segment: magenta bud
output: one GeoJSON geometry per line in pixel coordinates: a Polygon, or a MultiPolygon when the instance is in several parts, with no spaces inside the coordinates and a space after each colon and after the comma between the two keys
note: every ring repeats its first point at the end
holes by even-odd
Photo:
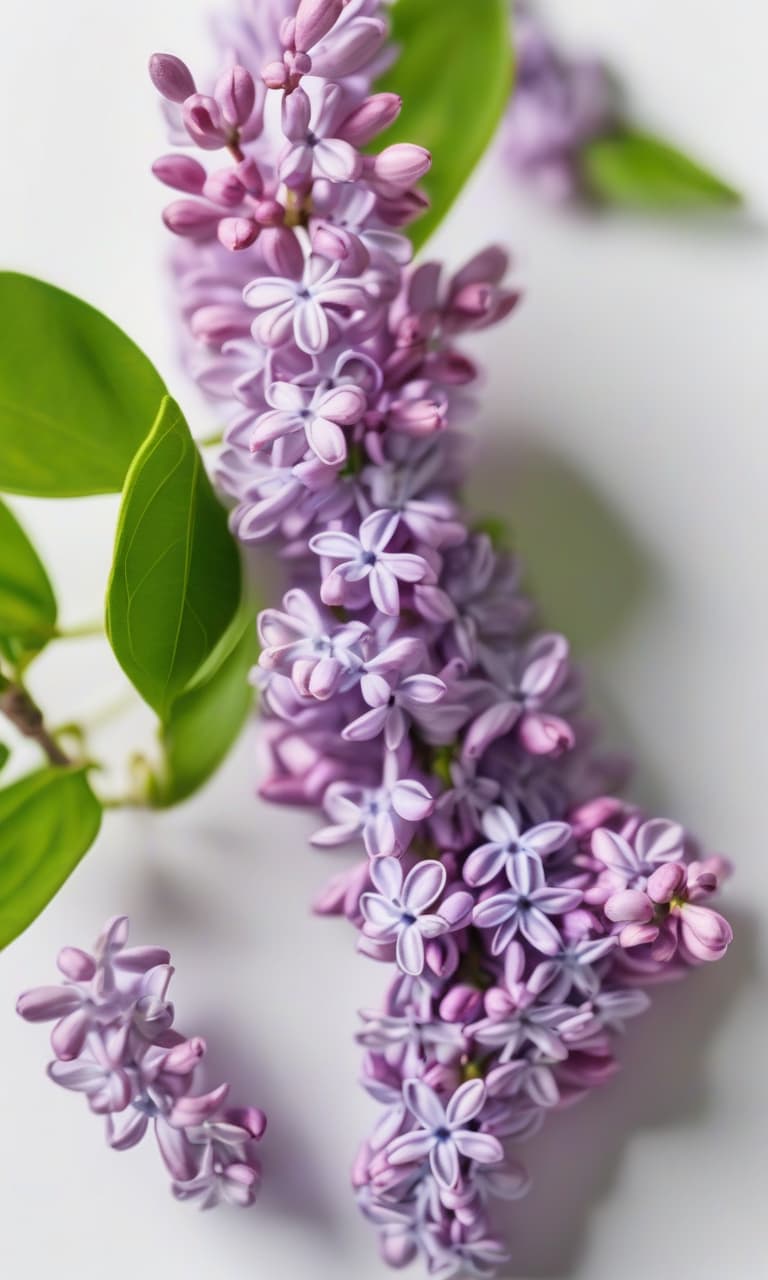
{"type": "Polygon", "coordinates": [[[643,891],[627,889],[614,894],[606,901],[604,909],[607,918],[613,922],[647,923],[653,916],[653,907],[647,895],[643,891]]]}
{"type": "Polygon", "coordinates": [[[284,206],[276,200],[268,199],[258,201],[253,210],[253,214],[260,226],[267,228],[281,226],[284,221],[286,211],[284,206]]]}
{"type": "Polygon", "coordinates": [[[209,150],[218,149],[227,144],[227,133],[220,108],[214,98],[199,94],[194,94],[185,100],[183,107],[183,115],[185,126],[190,136],[201,149],[209,150]]]}
{"type": "Polygon", "coordinates": [[[440,1018],[446,1022],[457,1023],[469,1023],[482,1015],[483,999],[481,991],[466,984],[459,984],[450,988],[441,1002],[439,1008],[440,1018]]]}
{"type": "Polygon", "coordinates": [[[194,1037],[173,1047],[163,1059],[162,1070],[171,1074],[186,1075],[193,1071],[203,1057],[206,1051],[206,1041],[200,1037],[194,1037]]]}
{"type": "Polygon", "coordinates": [[[206,170],[198,161],[189,156],[171,154],[159,158],[152,164],[152,171],[155,177],[171,188],[191,194],[201,194],[206,178],[206,170]]]}
{"type": "Polygon", "coordinates": [[[648,896],[657,903],[668,903],[686,883],[687,876],[686,867],[680,863],[666,863],[658,867],[651,875],[648,880],[647,887],[648,896]]]}
{"type": "Polygon", "coordinates": [[[70,1061],[78,1057],[84,1045],[89,1027],[89,1019],[87,1013],[81,1008],[77,1008],[63,1018],[56,1024],[51,1033],[51,1045],[57,1058],[63,1061],[70,1061]]]}
{"type": "Polygon", "coordinates": [[[630,923],[623,928],[619,936],[621,946],[627,948],[652,943],[658,938],[659,932],[658,926],[648,923],[630,923]]]}
{"type": "Polygon", "coordinates": [[[376,179],[398,191],[404,191],[415,184],[429,169],[432,162],[430,153],[422,147],[405,143],[398,143],[384,149],[374,160],[373,172],[376,179]]]}
{"type": "Polygon", "coordinates": [[[227,1109],[224,1114],[224,1118],[228,1122],[238,1126],[246,1131],[253,1140],[260,1140],[267,1128],[267,1117],[261,1109],[253,1107],[237,1107],[227,1109]]]}
{"type": "Polygon", "coordinates": [[[260,197],[263,190],[263,179],[256,161],[251,157],[247,157],[237,165],[235,172],[244,189],[252,196],[260,197]]]}
{"type": "Polygon", "coordinates": [[[76,982],[86,982],[93,978],[96,971],[95,959],[88,953],[76,947],[65,947],[59,953],[57,959],[57,967],[66,977],[76,982]]]}
{"type": "Polygon", "coordinates": [[[534,712],[524,714],[518,722],[518,733],[520,741],[527,751],[535,755],[548,755],[556,757],[573,747],[575,738],[572,728],[563,720],[557,716],[534,712]]]}
{"type": "Polygon", "coordinates": [[[685,904],[681,910],[681,937],[689,952],[696,958],[703,961],[714,961],[722,958],[733,938],[733,933],[730,925],[719,913],[707,907],[689,904],[685,904]]]}
{"type": "Polygon", "coordinates": [[[231,168],[226,168],[217,171],[207,177],[202,194],[212,201],[226,208],[234,208],[241,204],[245,194],[245,190],[235,170],[231,168]]]}
{"type": "Polygon", "coordinates": [[[221,346],[224,342],[237,338],[245,337],[250,333],[251,316],[239,307],[223,304],[211,304],[197,309],[191,316],[190,327],[194,337],[215,346],[221,346]]]}
{"type": "Polygon", "coordinates": [[[247,248],[254,243],[261,229],[258,223],[252,218],[238,217],[229,217],[220,220],[217,230],[218,239],[225,248],[232,251],[237,251],[247,248]]]}
{"type": "Polygon", "coordinates": [[[162,215],[165,225],[174,233],[181,236],[196,239],[207,239],[215,234],[220,215],[218,211],[203,203],[190,200],[178,200],[167,206],[162,215]]]}
{"type": "Polygon", "coordinates": [[[307,54],[301,51],[297,51],[292,53],[286,53],[285,58],[290,72],[294,81],[303,76],[309,74],[312,68],[312,60],[307,54]]]}
{"type": "Polygon", "coordinates": [[[181,103],[196,92],[194,80],[186,64],[173,54],[156,53],[151,56],[149,63],[149,73],[154,86],[163,97],[172,102],[181,103]]]}
{"type": "Polygon", "coordinates": [[[229,1084],[223,1084],[217,1088],[203,1095],[195,1096],[185,1096],[177,1099],[169,1118],[170,1124],[176,1127],[183,1127],[200,1124],[205,1120],[210,1118],[219,1110],[225,1099],[229,1090],[229,1084]]]}
{"type": "Polygon", "coordinates": [[[380,198],[377,205],[377,212],[382,221],[388,226],[401,227],[406,225],[423,214],[429,207],[429,200],[417,191],[411,190],[393,196],[389,193],[386,198],[380,198]]]}
{"type": "Polygon", "coordinates": [[[343,7],[343,0],[300,0],[296,14],[292,45],[298,50],[307,51],[328,33],[338,19],[343,7]]]}
{"type": "Polygon", "coordinates": [[[302,275],[304,264],[304,254],[300,244],[293,230],[284,226],[273,226],[265,230],[262,236],[261,246],[267,266],[273,275],[297,279],[302,275]]]}
{"type": "Polygon", "coordinates": [[[336,135],[356,147],[361,147],[367,144],[382,131],[391,125],[397,117],[402,107],[402,99],[395,93],[378,93],[366,99],[348,115],[336,131],[336,135]]]}
{"type": "Polygon", "coordinates": [[[287,85],[289,77],[289,72],[283,61],[272,61],[262,69],[262,79],[267,88],[277,90],[283,90],[287,85]]]}
{"type": "Polygon", "coordinates": [[[235,65],[222,74],[216,84],[214,96],[220,107],[224,118],[230,125],[237,127],[246,123],[252,114],[256,99],[256,90],[252,76],[243,66],[235,65]]]}
{"type": "Polygon", "coordinates": [[[63,986],[49,986],[36,988],[22,994],[17,1001],[16,1012],[27,1021],[38,1022],[64,1017],[78,1007],[80,1000],[77,991],[63,986]]]}

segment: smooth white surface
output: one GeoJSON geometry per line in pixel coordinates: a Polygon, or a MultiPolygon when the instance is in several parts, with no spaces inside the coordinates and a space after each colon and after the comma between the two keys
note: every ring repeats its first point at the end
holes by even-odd
{"type": "MultiPolygon", "coordinates": [[[[559,0],[548,7],[575,44],[603,49],[629,84],[636,118],[661,129],[722,170],[752,197],[746,217],[684,221],[558,215],[526,200],[489,157],[434,246],[454,264],[492,238],[513,247],[527,300],[512,321],[477,345],[488,372],[476,431],[482,446],[473,488],[476,505],[497,510],[514,524],[547,617],[572,635],[590,664],[594,704],[641,763],[635,791],[733,856],[739,873],[725,896],[738,936],[727,961],[666,992],[628,1039],[625,1072],[598,1097],[552,1122],[525,1154],[537,1178],[533,1194],[505,1214],[515,1256],[510,1276],[556,1280],[757,1280],[765,1274],[765,912],[768,905],[768,864],[757,814],[765,801],[766,627],[766,337],[768,317],[766,9],[758,0],[703,4],[698,0],[559,0]]],[[[0,1214],[3,1276],[172,1280],[361,1280],[387,1275],[349,1198],[346,1169],[373,1110],[356,1085],[355,1009],[378,999],[385,974],[353,953],[349,929],[309,917],[305,904],[339,859],[306,849],[310,820],[253,801],[258,766],[248,739],[213,785],[193,803],[165,817],[110,817],[96,846],[43,917],[0,958],[0,1214]],[[254,1212],[200,1215],[171,1201],[152,1146],[118,1157],[104,1148],[99,1122],[45,1080],[46,1032],[18,1021],[12,1005],[21,987],[52,980],[54,951],[64,942],[87,943],[105,916],[129,911],[137,939],[168,944],[179,969],[173,987],[182,1028],[208,1036],[213,1073],[233,1077],[236,1094],[269,1110],[265,1190],[254,1212]]],[[[146,171],[165,143],[143,67],[153,48],[171,48],[202,66],[205,53],[204,1],[5,0],[0,62],[4,190],[0,208],[1,262],[55,280],[104,308],[152,354],[202,432],[215,425],[176,371],[164,303],[162,195],[146,171]]],[[[97,613],[108,559],[113,502],[102,499],[69,504],[18,503],[54,567],[67,621],[97,613]]],[[[56,720],[102,704],[121,683],[97,642],[42,663],[35,686],[56,720]]],[[[123,727],[118,746],[149,729],[141,714],[123,727]]]]}

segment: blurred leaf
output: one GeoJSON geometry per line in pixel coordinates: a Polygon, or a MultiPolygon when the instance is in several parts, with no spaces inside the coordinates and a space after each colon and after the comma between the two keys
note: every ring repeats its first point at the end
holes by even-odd
{"type": "Polygon", "coordinates": [[[153,423],[166,388],[151,363],[127,336],[105,316],[81,300],[33,277],[6,272],[0,274],[0,490],[43,497],[67,497],[121,490],[130,463],[153,423]]]}
{"type": "Polygon", "coordinates": [[[10,751],[6,744],[0,742],[0,770],[1,772],[10,757],[10,751]]]}
{"type": "Polygon", "coordinates": [[[47,573],[28,537],[8,507],[0,501],[0,636],[21,642],[26,650],[39,651],[53,635],[57,616],[57,604],[47,573]]]}
{"type": "Polygon", "coordinates": [[[47,768],[30,775],[0,791],[0,947],[4,946],[24,930],[49,902],[96,838],[101,823],[102,809],[87,781],[84,771],[47,768]]]}
{"type": "Polygon", "coordinates": [[[166,396],[148,439],[134,460],[125,485],[107,601],[107,633],[119,663],[144,699],[165,719],[174,701],[203,667],[234,618],[241,599],[240,557],[227,525],[226,513],[216,498],[183,415],[175,402],[166,396]]]}
{"type": "Polygon", "coordinates": [[[741,195],[722,180],[664,141],[644,133],[627,130],[589,143],[582,152],[583,171],[589,189],[604,202],[652,208],[686,208],[740,204],[741,195]]]}
{"type": "Polygon", "coordinates": [[[161,726],[160,736],[164,754],[164,773],[156,781],[151,794],[152,803],[158,807],[170,806],[188,797],[212,776],[226,757],[242,730],[253,702],[254,692],[248,681],[248,673],[256,660],[258,648],[254,612],[249,609],[240,612],[208,661],[189,687],[171,706],[166,720],[161,726]]]}
{"type": "Polygon", "coordinates": [[[432,168],[421,183],[430,197],[431,208],[408,229],[415,248],[419,248],[443,219],[494,135],[509,98],[513,79],[509,0],[412,0],[397,0],[392,10],[393,38],[400,50],[396,61],[375,88],[399,94],[404,101],[400,116],[386,133],[386,143],[409,142],[425,146],[433,154],[432,168]]]}

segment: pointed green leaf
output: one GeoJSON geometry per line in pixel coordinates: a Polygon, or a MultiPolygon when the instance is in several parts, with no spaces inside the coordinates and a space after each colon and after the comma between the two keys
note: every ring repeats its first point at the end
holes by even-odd
{"type": "Polygon", "coordinates": [[[185,799],[205,783],[222,763],[241,732],[253,702],[253,691],[247,677],[256,659],[258,646],[253,611],[249,609],[239,614],[206,665],[191,685],[172,705],[160,732],[164,759],[162,776],[157,779],[152,794],[152,804],[164,808],[185,799]]]}
{"type": "Polygon", "coordinates": [[[129,472],[124,490],[107,601],[107,632],[118,661],[140,694],[164,720],[173,702],[205,664],[233,620],[240,603],[241,577],[238,550],[228,529],[226,513],[215,496],[184,417],[174,401],[166,397],[151,432],[129,472]]]}
{"type": "Polygon", "coordinates": [[[84,771],[46,768],[28,776],[0,791],[0,947],[4,946],[24,930],[50,901],[96,838],[101,822],[102,808],[89,785],[84,771]]]}
{"type": "Polygon", "coordinates": [[[375,149],[397,142],[410,142],[426,147],[432,154],[432,167],[422,183],[432,203],[429,211],[408,230],[416,249],[422,245],[447,213],[494,135],[509,98],[513,77],[513,60],[510,37],[509,0],[441,0],[397,0],[392,10],[393,38],[399,49],[398,59],[375,88],[399,94],[404,102],[401,114],[375,149]]]}
{"type": "Polygon", "coordinates": [[[64,497],[120,491],[134,455],[149,431],[166,388],[147,357],[115,324],[83,301],[51,285],[25,275],[5,272],[0,273],[0,490],[43,497],[64,497]]]}
{"type": "Polygon", "coordinates": [[[35,652],[42,648],[54,632],[57,615],[56,600],[46,571],[27,535],[8,507],[0,501],[0,636],[20,642],[26,650],[35,652]]]}
{"type": "Polygon", "coordinates": [[[1,772],[10,757],[10,751],[6,744],[0,742],[0,770],[1,772]]]}
{"type": "Polygon", "coordinates": [[[640,207],[665,209],[733,205],[740,203],[741,195],[724,181],[666,142],[643,132],[627,130],[589,143],[582,152],[583,174],[592,193],[605,202],[640,207]]]}

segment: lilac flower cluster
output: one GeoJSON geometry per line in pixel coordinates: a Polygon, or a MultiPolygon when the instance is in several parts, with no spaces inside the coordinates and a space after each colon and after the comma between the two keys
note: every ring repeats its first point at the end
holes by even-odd
{"type": "Polygon", "coordinates": [[[456,341],[509,315],[518,295],[503,285],[506,255],[490,248],[446,280],[436,262],[408,269],[409,246],[400,229],[425,203],[416,186],[430,159],[418,146],[367,147],[400,109],[396,97],[370,92],[387,36],[382,6],[372,0],[279,0],[249,5],[227,31],[228,63],[211,96],[199,95],[187,68],[166,54],[153,59],[152,74],[186,138],[229,154],[229,166],[210,175],[188,157],[166,157],[155,169],[165,181],[189,172],[195,200],[170,207],[165,222],[184,237],[175,259],[180,302],[199,383],[221,403],[228,423],[218,469],[220,484],[233,501],[232,527],[245,544],[265,542],[279,550],[291,582],[280,607],[261,612],[258,681],[268,728],[273,769],[262,790],[272,800],[317,807],[326,816],[312,843],[319,847],[357,846],[362,856],[334,879],[316,909],[346,916],[359,930],[359,950],[397,970],[382,1009],[363,1013],[364,1085],[384,1110],[354,1165],[360,1208],[379,1230],[383,1255],[398,1267],[419,1253],[433,1275],[491,1274],[506,1252],[489,1225],[488,1199],[523,1194],[526,1174],[503,1145],[534,1132],[544,1116],[612,1075],[616,1032],[648,1003],[640,984],[683,974],[693,963],[721,956],[731,938],[727,923],[704,903],[725,867],[721,860],[690,861],[694,846],[681,828],[604,794],[615,775],[593,749],[593,729],[581,712],[580,683],[564,637],[536,629],[515,561],[461,510],[462,442],[455,429],[477,369],[456,341]]]}
{"type": "Polygon", "coordinates": [[[128,918],[120,916],[108,922],[90,953],[74,947],[64,947],[56,961],[64,980],[63,984],[32,989],[19,997],[16,1011],[29,1022],[55,1021],[50,1040],[56,1058],[48,1067],[49,1078],[63,1087],[84,1094],[92,1112],[105,1118],[107,1142],[119,1152],[137,1145],[151,1127],[178,1200],[195,1200],[204,1210],[223,1202],[245,1207],[253,1204],[262,1172],[253,1147],[265,1132],[266,1116],[258,1108],[226,1106],[227,1083],[205,1094],[193,1093],[195,1072],[207,1049],[201,1037],[187,1038],[173,1028],[174,1010],[166,995],[173,971],[168,952],[155,946],[127,947],[128,918]]]}
{"type": "Polygon", "coordinates": [[[525,0],[514,0],[514,34],[516,53],[515,85],[503,126],[503,147],[506,160],[512,172],[521,180],[532,185],[547,199],[560,201],[584,194],[579,155],[587,143],[612,131],[619,124],[617,94],[606,67],[597,58],[564,56],[555,46],[540,18],[525,0]]]}

